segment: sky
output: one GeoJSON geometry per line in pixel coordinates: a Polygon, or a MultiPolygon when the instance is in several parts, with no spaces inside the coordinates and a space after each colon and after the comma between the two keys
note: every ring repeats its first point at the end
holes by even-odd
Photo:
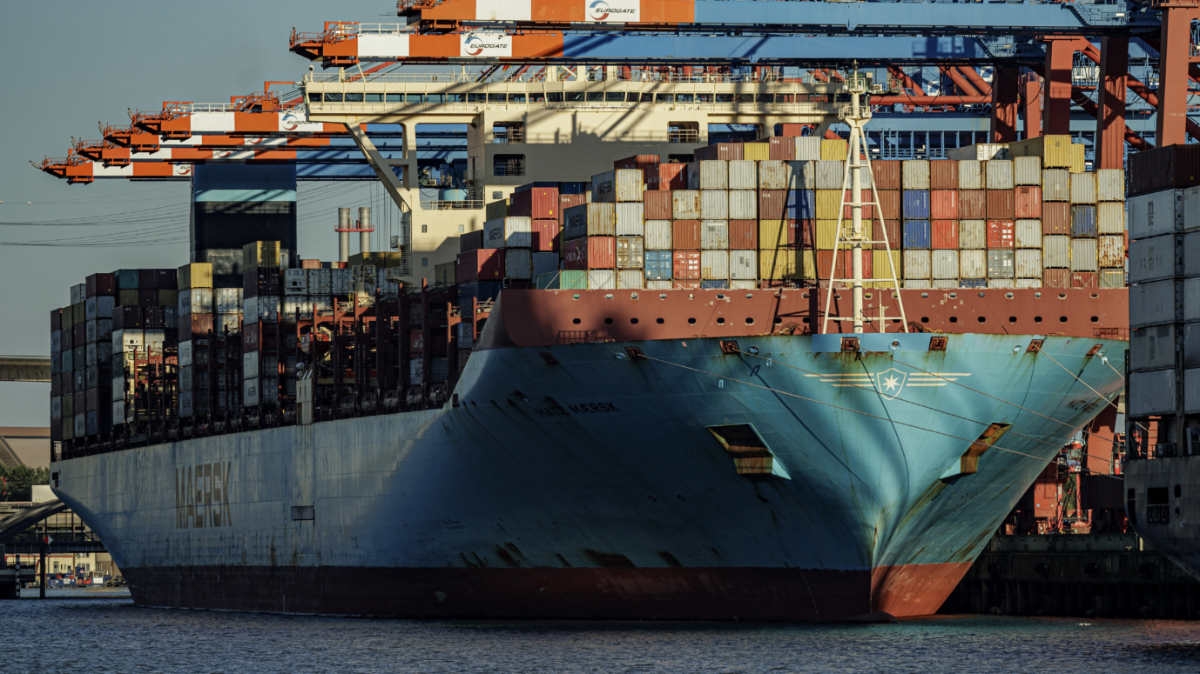
{"type": "MultiPolygon", "coordinates": [[[[187,262],[188,183],[98,181],[90,185],[70,185],[30,166],[30,161],[65,156],[72,138],[99,139],[98,122],[128,127],[128,109],[159,110],[163,101],[227,102],[230,96],[260,91],[265,80],[300,80],[309,63],[288,50],[290,31],[319,32],[326,20],[396,21],[394,0],[291,0],[285,4],[258,0],[122,0],[98,3],[75,0],[5,1],[0,26],[0,58],[6,64],[0,114],[0,355],[49,355],[49,310],[69,303],[68,286],[82,282],[87,274],[131,267],[175,267],[187,262]],[[55,246],[13,245],[51,241],[55,246]]],[[[373,183],[300,183],[299,194],[299,245],[302,255],[330,259],[337,251],[331,228],[339,206],[384,204],[382,190],[373,183]]],[[[0,383],[0,426],[39,426],[49,424],[49,384],[0,383]]]]}

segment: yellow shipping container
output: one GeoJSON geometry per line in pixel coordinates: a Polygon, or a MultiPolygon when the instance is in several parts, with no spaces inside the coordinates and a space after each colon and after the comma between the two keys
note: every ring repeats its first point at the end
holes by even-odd
{"type": "Polygon", "coordinates": [[[822,139],[820,147],[820,158],[823,160],[845,160],[848,153],[848,145],[846,141],[842,139],[822,139]]]}
{"type": "Polygon", "coordinates": [[[743,159],[748,160],[753,160],[757,161],[770,159],[769,147],[769,143],[763,142],[750,142],[743,144],[743,159]]]}
{"type": "Polygon", "coordinates": [[[158,306],[169,307],[175,307],[177,303],[177,290],[173,289],[160,289],[157,291],[158,297],[158,306]]]}
{"type": "Polygon", "coordinates": [[[1070,135],[1061,134],[1052,134],[1044,136],[1015,142],[1008,145],[1012,156],[1037,156],[1042,158],[1043,168],[1071,168],[1073,152],[1070,135]]]}
{"type": "Polygon", "coordinates": [[[832,250],[836,247],[839,222],[837,219],[818,219],[816,222],[816,248],[819,250],[832,250]]]}
{"type": "Polygon", "coordinates": [[[256,267],[276,268],[281,266],[281,241],[256,241],[243,245],[243,269],[248,269],[256,267]]]}
{"type": "MultiPolygon", "coordinates": [[[[902,257],[901,251],[897,250],[890,251],[893,267],[889,267],[888,257],[889,251],[883,250],[873,250],[873,276],[878,279],[888,279],[892,273],[893,268],[897,279],[903,279],[901,263],[902,257]]],[[[888,280],[881,280],[873,283],[872,286],[878,288],[892,288],[892,283],[888,280]]]]}
{"type": "Polygon", "coordinates": [[[787,226],[787,221],[778,219],[764,219],[759,221],[758,239],[760,248],[767,248],[787,245],[789,241],[787,226]]]}
{"type": "Polygon", "coordinates": [[[791,248],[774,248],[770,249],[759,249],[759,275],[762,280],[781,280],[797,278],[797,258],[801,251],[791,248]]]}
{"type": "Polygon", "coordinates": [[[825,189],[823,190],[816,190],[815,207],[815,214],[817,220],[828,219],[837,220],[840,216],[840,210],[842,202],[842,190],[833,190],[825,189]]]}
{"type": "Polygon", "coordinates": [[[178,282],[179,289],[206,288],[213,288],[213,269],[211,263],[203,262],[185,264],[177,269],[178,282]]]}
{"type": "Polygon", "coordinates": [[[806,280],[817,280],[817,271],[816,254],[814,250],[810,249],[805,249],[800,252],[798,276],[806,280]]]}
{"type": "Polygon", "coordinates": [[[1081,144],[1072,144],[1070,150],[1071,160],[1069,170],[1072,173],[1086,173],[1085,147],[1081,144]]]}

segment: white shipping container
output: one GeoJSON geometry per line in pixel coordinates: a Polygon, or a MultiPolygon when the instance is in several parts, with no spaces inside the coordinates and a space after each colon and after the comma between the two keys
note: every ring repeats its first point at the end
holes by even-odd
{"type": "Polygon", "coordinates": [[[628,270],[618,270],[616,280],[616,287],[619,289],[643,289],[645,286],[644,272],[640,269],[630,269],[628,270]]]}
{"type": "Polygon", "coordinates": [[[260,358],[258,351],[247,351],[243,353],[243,379],[257,378],[259,373],[260,358]]]}
{"type": "Polygon", "coordinates": [[[729,193],[729,219],[758,220],[758,194],[756,190],[751,189],[749,190],[731,190],[729,193]]]}
{"type": "Polygon", "coordinates": [[[758,278],[758,253],[754,250],[733,250],[729,252],[729,278],[736,281],[752,281],[758,278]]]}
{"type": "Polygon", "coordinates": [[[1096,203],[1096,182],[1094,173],[1072,173],[1070,176],[1071,204],[1092,204],[1096,203]]]}
{"type": "Polygon", "coordinates": [[[1182,228],[1185,209],[1183,201],[1184,190],[1167,190],[1131,197],[1126,202],[1126,212],[1130,238],[1137,239],[1178,232],[1182,228]]]}
{"type": "Polygon", "coordinates": [[[1036,248],[1040,250],[1042,243],[1042,224],[1040,220],[1032,219],[1019,219],[1015,221],[1015,247],[1020,248],[1036,248]]]}
{"type": "Polygon", "coordinates": [[[729,226],[727,220],[706,220],[701,221],[701,248],[704,250],[729,250],[729,226]]]}
{"type": "MultiPolygon", "coordinates": [[[[1008,249],[992,249],[987,251],[988,260],[987,265],[988,279],[1011,279],[1015,278],[1015,259],[1014,250],[1008,249]]],[[[989,282],[989,287],[1001,287],[999,286],[994,286],[989,282]]]]}
{"type": "Polygon", "coordinates": [[[1184,234],[1183,239],[1184,276],[1200,276],[1200,231],[1184,234]]]}
{"type": "Polygon", "coordinates": [[[701,190],[700,194],[701,198],[701,219],[728,219],[729,215],[729,193],[725,190],[701,190]]]}
{"type": "Polygon", "coordinates": [[[721,280],[730,278],[729,253],[727,250],[703,250],[701,253],[701,277],[705,280],[721,280]]]}
{"type": "Polygon", "coordinates": [[[621,236],[642,236],[644,232],[644,204],[640,202],[623,202],[615,204],[616,224],[616,235],[621,236]]]}
{"type": "Polygon", "coordinates": [[[1070,202],[1071,191],[1070,182],[1070,174],[1068,169],[1044,169],[1042,175],[1042,181],[1043,201],[1050,202],[1070,202]]]}
{"type": "Polygon", "coordinates": [[[1130,366],[1132,371],[1174,367],[1177,330],[1174,324],[1162,325],[1145,327],[1132,330],[1130,336],[1129,350],[1130,366]]]}
{"type": "Polygon", "coordinates": [[[986,220],[976,219],[969,219],[959,221],[959,245],[960,249],[985,249],[987,242],[987,227],[986,220]]]}
{"type": "MultiPolygon", "coordinates": [[[[593,202],[587,204],[587,236],[614,236],[616,232],[616,204],[607,202],[593,202]]],[[[533,242],[531,236],[529,244],[533,242]]]]}
{"type": "Polygon", "coordinates": [[[906,289],[932,289],[932,283],[930,279],[915,279],[905,278],[901,286],[906,289]]]}
{"type": "Polygon", "coordinates": [[[533,244],[531,218],[524,216],[508,216],[484,221],[484,245],[488,248],[531,248],[533,244]]]}
{"type": "Polygon", "coordinates": [[[1012,278],[989,278],[987,281],[987,287],[990,289],[1008,289],[1016,287],[1016,280],[1012,278]]]}
{"type": "Polygon", "coordinates": [[[1121,202],[1102,202],[1097,205],[1097,226],[1098,234],[1125,234],[1125,205],[1121,202]]]}
{"type": "Polygon", "coordinates": [[[702,190],[728,190],[728,162],[724,160],[701,160],[697,162],[699,179],[698,187],[702,190]]]}
{"type": "Polygon", "coordinates": [[[649,220],[645,222],[645,232],[644,237],[646,250],[672,250],[672,222],[669,220],[649,220]]]}
{"type": "Polygon", "coordinates": [[[215,305],[217,313],[235,313],[240,312],[242,299],[242,288],[215,288],[215,305]]]}
{"type": "Polygon", "coordinates": [[[243,380],[242,397],[243,407],[256,407],[260,404],[259,392],[259,383],[257,378],[243,380]]]}
{"type": "Polygon", "coordinates": [[[532,279],[532,251],[527,248],[510,248],[504,253],[505,271],[505,277],[511,279],[518,279],[527,280],[532,279]]]}
{"type": "Polygon", "coordinates": [[[1095,173],[1097,201],[1102,202],[1122,202],[1125,198],[1125,177],[1123,169],[1098,169],[1095,173]]]}
{"type": "Polygon", "coordinates": [[[597,269],[588,270],[588,289],[616,289],[616,283],[615,270],[609,269],[601,270],[597,269]]]}
{"type": "Polygon", "coordinates": [[[1176,290],[1176,282],[1171,280],[1130,285],[1129,292],[1130,316],[1130,326],[1136,328],[1151,325],[1176,322],[1175,308],[1176,290]]]}
{"type": "Polygon", "coordinates": [[[283,302],[282,311],[283,315],[290,319],[295,319],[298,315],[301,317],[311,317],[313,313],[313,301],[308,297],[284,297],[283,302]]]}
{"type": "Polygon", "coordinates": [[[1043,275],[1042,252],[1040,248],[1021,248],[1015,250],[1014,255],[1015,274],[1017,278],[1036,278],[1040,281],[1043,275]]]}
{"type": "Polygon", "coordinates": [[[1200,321],[1200,277],[1184,279],[1182,283],[1183,301],[1183,317],[1185,321],[1200,321]]]}
{"type": "Polygon", "coordinates": [[[904,250],[902,268],[905,279],[930,279],[932,271],[931,250],[904,250]]]}
{"type": "Polygon", "coordinates": [[[980,279],[986,277],[987,265],[987,251],[982,249],[973,249],[971,250],[960,250],[960,278],[967,279],[980,279]]]}
{"type": "Polygon", "coordinates": [[[757,188],[764,190],[800,189],[802,188],[789,186],[790,168],[788,163],[780,160],[763,160],[758,162],[758,181],[757,188]]]}
{"type": "Polygon", "coordinates": [[[905,190],[926,190],[930,189],[930,165],[928,160],[923,160],[916,159],[912,160],[903,160],[902,165],[901,187],[905,190]]]}
{"type": "Polygon", "coordinates": [[[646,282],[645,288],[649,290],[669,290],[673,288],[673,281],[669,280],[650,280],[646,282]]]}
{"type": "Polygon", "coordinates": [[[615,197],[617,202],[642,202],[645,189],[643,169],[616,169],[614,173],[615,179],[615,197]]]}
{"type": "Polygon", "coordinates": [[[307,279],[309,270],[292,268],[283,269],[283,290],[285,295],[306,295],[308,291],[307,279]]]}
{"type": "Polygon", "coordinates": [[[752,160],[731,160],[728,165],[729,173],[728,190],[753,190],[758,188],[758,171],[757,162],[752,160]]]}
{"type": "Polygon", "coordinates": [[[844,162],[840,160],[820,160],[815,163],[816,174],[815,189],[841,189],[844,181],[844,162]]]}
{"type": "Polygon", "coordinates": [[[1091,238],[1074,238],[1071,242],[1071,265],[1070,269],[1073,271],[1098,271],[1098,260],[1097,239],[1091,238]]]}
{"type": "Polygon", "coordinates": [[[1042,240],[1043,264],[1045,268],[1060,269],[1069,269],[1071,262],[1071,237],[1064,235],[1045,235],[1042,240]]]}
{"type": "Polygon", "coordinates": [[[1023,156],[1012,159],[1013,171],[1013,176],[1015,185],[1024,186],[1041,186],[1042,174],[1041,158],[1037,156],[1023,156]]]}
{"type": "Polygon", "coordinates": [[[1037,288],[1041,288],[1043,282],[1041,278],[1017,278],[1015,281],[1015,287],[1020,289],[1037,288]]]}
{"type": "Polygon", "coordinates": [[[813,161],[820,160],[821,156],[820,147],[822,138],[818,136],[801,136],[795,138],[795,152],[796,160],[801,161],[813,161]]]}
{"type": "Polygon", "coordinates": [[[958,288],[960,284],[957,279],[933,279],[931,285],[933,289],[947,289],[958,288]]]}
{"type": "Polygon", "coordinates": [[[1142,283],[1175,276],[1175,253],[1176,237],[1173,233],[1157,236],[1148,236],[1143,239],[1136,239],[1129,242],[1129,283],[1142,283]]]}
{"type": "Polygon", "coordinates": [[[1176,378],[1174,369],[1130,372],[1128,383],[1129,393],[1127,398],[1128,414],[1138,416],[1173,413],[1176,409],[1176,378]]]}
{"type": "Polygon", "coordinates": [[[729,288],[736,290],[756,290],[759,286],[759,282],[756,280],[732,279],[729,283],[729,288]]]}
{"type": "Polygon", "coordinates": [[[967,159],[980,160],[1003,159],[1008,157],[1009,151],[1007,144],[999,143],[978,143],[970,146],[951,149],[947,150],[947,157],[951,159],[963,160],[967,159]]]}
{"type": "Polygon", "coordinates": [[[682,220],[697,220],[701,218],[700,203],[700,192],[696,190],[674,190],[672,193],[672,213],[673,219],[682,220]]]}
{"type": "Polygon", "coordinates": [[[1012,160],[991,160],[986,163],[986,189],[1001,190],[1011,190],[1014,186],[1013,165],[1012,160]]]}
{"type": "Polygon", "coordinates": [[[958,279],[960,264],[960,258],[958,250],[933,250],[931,255],[932,273],[932,279],[958,279]]]}
{"type": "Polygon", "coordinates": [[[973,158],[965,158],[958,161],[958,181],[959,189],[965,190],[984,189],[983,170],[983,163],[973,158]]]}
{"type": "Polygon", "coordinates": [[[789,174],[788,183],[786,189],[799,190],[811,190],[816,189],[816,161],[787,161],[789,174]]]}

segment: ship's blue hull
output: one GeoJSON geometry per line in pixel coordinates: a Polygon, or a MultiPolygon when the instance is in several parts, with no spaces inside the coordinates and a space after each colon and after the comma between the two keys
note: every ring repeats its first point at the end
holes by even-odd
{"type": "Polygon", "coordinates": [[[405,615],[842,619],[871,614],[916,615],[934,612],[1013,505],[1063,443],[1121,389],[1124,343],[1053,336],[1031,350],[1031,336],[950,335],[944,350],[932,350],[928,334],[867,334],[857,352],[844,352],[840,335],[748,337],[731,346],[709,339],[485,349],[473,353],[455,390],[455,400],[439,410],[405,412],[195,439],[74,459],[57,464],[59,494],[101,535],[141,603],[269,610],[405,615]],[[978,443],[990,430],[1003,429],[993,443],[978,443]]]}

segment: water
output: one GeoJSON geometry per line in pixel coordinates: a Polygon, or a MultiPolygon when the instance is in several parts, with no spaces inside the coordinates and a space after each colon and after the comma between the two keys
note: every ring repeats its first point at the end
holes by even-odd
{"type": "Polygon", "coordinates": [[[814,672],[1155,672],[1200,672],[1200,622],[944,616],[892,624],[810,626],[806,625],[709,623],[446,621],[373,620],[137,608],[128,599],[103,592],[53,591],[50,599],[0,602],[0,632],[5,639],[0,672],[814,672]]]}

